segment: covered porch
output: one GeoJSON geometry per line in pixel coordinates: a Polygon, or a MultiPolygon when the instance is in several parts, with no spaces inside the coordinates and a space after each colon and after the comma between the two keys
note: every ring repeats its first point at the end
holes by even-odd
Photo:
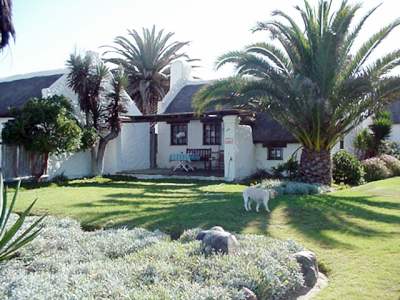
{"type": "MultiPolygon", "coordinates": [[[[232,181],[238,178],[235,172],[235,162],[240,156],[241,144],[245,145],[244,140],[237,136],[237,127],[241,116],[249,113],[238,110],[225,110],[217,112],[210,112],[200,115],[192,113],[165,114],[136,116],[125,122],[140,123],[146,122],[152,124],[155,128],[155,152],[148,155],[154,155],[156,167],[143,170],[129,170],[120,173],[140,178],[162,178],[166,177],[232,181]]],[[[251,129],[249,128],[247,138],[252,146],[251,129]]]]}

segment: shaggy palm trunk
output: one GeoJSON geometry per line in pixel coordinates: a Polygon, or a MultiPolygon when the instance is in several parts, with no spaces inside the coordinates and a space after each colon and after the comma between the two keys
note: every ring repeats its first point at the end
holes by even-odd
{"type": "Polygon", "coordinates": [[[332,166],[331,155],[329,150],[325,150],[317,151],[305,148],[302,151],[300,162],[300,177],[302,181],[309,183],[314,183],[318,184],[331,185],[332,177],[332,166]]]}

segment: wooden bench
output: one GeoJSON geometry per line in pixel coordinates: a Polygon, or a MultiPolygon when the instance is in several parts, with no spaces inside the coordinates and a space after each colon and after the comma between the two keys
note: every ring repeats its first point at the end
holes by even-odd
{"type": "Polygon", "coordinates": [[[206,170],[210,170],[211,168],[211,158],[212,150],[211,148],[193,149],[188,148],[187,150],[186,148],[186,153],[190,155],[191,159],[191,161],[203,161],[204,163],[204,167],[206,170]]]}

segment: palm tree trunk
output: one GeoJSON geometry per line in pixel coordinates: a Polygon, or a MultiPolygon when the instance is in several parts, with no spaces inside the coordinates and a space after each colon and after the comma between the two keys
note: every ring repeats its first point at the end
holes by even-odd
{"type": "Polygon", "coordinates": [[[97,142],[96,144],[92,146],[90,150],[91,156],[91,166],[92,176],[96,176],[99,175],[99,171],[97,165],[97,142]]]}
{"type": "Polygon", "coordinates": [[[100,139],[97,152],[96,164],[98,173],[98,175],[103,175],[104,169],[104,156],[106,148],[109,142],[117,137],[118,137],[119,132],[113,131],[103,138],[100,139]]]}
{"type": "Polygon", "coordinates": [[[324,150],[318,151],[305,148],[302,151],[300,162],[300,177],[303,182],[321,184],[327,185],[331,186],[332,176],[332,166],[331,155],[329,150],[324,150]]]}

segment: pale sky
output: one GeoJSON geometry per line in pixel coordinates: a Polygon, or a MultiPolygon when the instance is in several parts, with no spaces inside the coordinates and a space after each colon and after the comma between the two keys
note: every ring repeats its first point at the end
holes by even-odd
{"type": "MultiPolygon", "coordinates": [[[[181,41],[191,41],[191,45],[186,50],[191,57],[201,59],[201,68],[196,71],[197,75],[204,79],[210,79],[229,75],[231,71],[228,67],[219,71],[214,70],[215,59],[220,55],[231,50],[238,50],[250,43],[269,38],[266,33],[251,34],[250,30],[256,22],[270,19],[271,11],[279,9],[296,16],[295,5],[302,4],[302,0],[281,0],[277,1],[267,0],[204,0],[200,1],[184,0],[24,0],[14,0],[14,21],[17,34],[16,42],[0,54],[0,77],[46,70],[63,68],[69,55],[74,49],[104,51],[98,48],[103,45],[112,44],[113,38],[118,35],[126,35],[126,29],[138,29],[154,25],[176,33],[175,38],[181,41]]],[[[370,20],[361,37],[361,41],[385,24],[400,16],[400,0],[363,0],[364,11],[383,1],[383,5],[370,20]]],[[[379,51],[383,53],[400,47],[400,28],[391,36],[379,51]]]]}

